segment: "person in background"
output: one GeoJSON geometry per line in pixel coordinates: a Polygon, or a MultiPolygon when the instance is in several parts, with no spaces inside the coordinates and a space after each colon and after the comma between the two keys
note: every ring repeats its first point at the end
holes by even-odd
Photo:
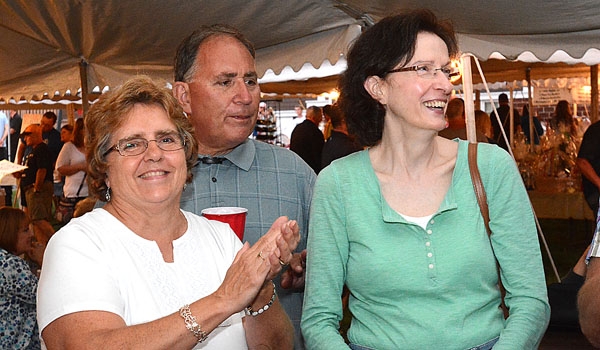
{"type": "MultiPolygon", "coordinates": [[[[463,140],[467,140],[467,131],[465,110],[464,101],[462,98],[453,98],[447,103],[445,116],[449,126],[440,131],[438,135],[451,140],[458,138],[463,140]]],[[[477,130],[476,131],[476,138],[477,142],[487,142],[487,138],[484,134],[477,130]]]]}
{"type": "Polygon", "coordinates": [[[548,285],[548,297],[551,310],[551,315],[549,327],[579,329],[578,313],[577,306],[577,294],[584,283],[587,270],[586,263],[586,259],[590,248],[588,245],[576,263],[561,280],[560,282],[555,282],[548,285]]]}
{"type": "Polygon", "coordinates": [[[54,233],[54,229],[50,223],[52,219],[53,181],[53,166],[51,153],[47,144],[43,142],[42,135],[42,127],[38,124],[30,124],[21,135],[27,147],[31,148],[31,153],[28,154],[24,160],[24,165],[28,167],[23,170],[21,180],[21,189],[25,194],[28,211],[27,211],[32,222],[33,230],[37,241],[43,244],[47,243],[49,239],[54,233]]]}
{"type": "MultiPolygon", "coordinates": [[[[525,104],[522,109],[521,124],[522,129],[526,139],[526,143],[530,143],[529,114],[529,108],[527,104],[525,104]]],[[[537,116],[533,116],[532,121],[533,119],[534,128],[533,133],[534,131],[534,144],[539,146],[540,140],[540,136],[544,135],[544,130],[537,116]]]]}
{"type": "Polygon", "coordinates": [[[44,141],[48,146],[50,150],[52,157],[52,161],[54,165],[59,153],[62,148],[63,144],[61,140],[61,134],[54,126],[56,123],[57,117],[55,113],[51,111],[47,111],[49,112],[44,113],[40,122],[40,124],[42,127],[42,136],[44,141]]]}
{"type": "Polygon", "coordinates": [[[292,252],[300,239],[296,222],[283,217],[278,218],[267,233],[254,245],[243,244],[227,224],[207,219],[179,209],[181,192],[192,177],[192,169],[197,161],[197,149],[192,126],[168,88],[160,86],[147,77],[139,76],[131,79],[115,90],[103,95],[91,108],[85,119],[87,157],[91,192],[107,204],[71,221],[54,236],[47,247],[38,290],[38,321],[43,340],[48,349],[112,348],[201,349],[292,348],[293,329],[278,300],[271,280],[292,257],[292,252]]]}
{"type": "MultiPolygon", "coordinates": [[[[44,113],[38,125],[42,125],[42,140],[48,147],[49,152],[48,154],[53,170],[57,158],[63,144],[60,140],[60,132],[54,128],[57,118],[56,114],[51,111],[44,113]]],[[[14,162],[18,164],[25,165],[25,161],[32,151],[32,147],[28,146],[21,136],[21,141],[18,146],[14,162]]],[[[61,194],[63,185],[61,181],[55,182],[53,171],[51,174],[53,178],[54,185],[53,196],[53,201],[57,199],[61,194]]],[[[21,184],[21,207],[28,213],[28,204],[22,182],[21,184]]],[[[20,176],[21,173],[17,173],[13,176],[20,176]]]]}
{"type": "Polygon", "coordinates": [[[56,171],[65,178],[63,189],[63,195],[68,202],[75,204],[88,196],[88,187],[86,181],[86,175],[87,163],[85,155],[84,131],[84,122],[82,117],[75,121],[75,126],[73,130],[72,138],[69,142],[65,143],[60,152],[56,162],[56,171]]]}
{"type": "Polygon", "coordinates": [[[573,117],[571,107],[568,101],[564,100],[560,100],[557,104],[555,109],[555,113],[550,121],[551,128],[555,130],[555,132],[564,134],[570,137],[578,137],[578,128],[576,123],[573,117]]]}
{"type": "MultiPolygon", "coordinates": [[[[579,315],[579,322],[582,332],[594,347],[600,347],[600,298],[597,297],[600,295],[600,216],[599,216],[590,248],[587,257],[587,267],[585,275],[585,280],[579,291],[577,298],[577,303],[579,315]]],[[[599,123],[597,122],[591,126],[599,123]]]]}
{"type": "MultiPolygon", "coordinates": [[[[497,109],[501,124],[498,123],[498,119],[494,111],[490,116],[494,135],[494,142],[504,149],[508,151],[508,147],[501,130],[501,126],[504,131],[508,140],[510,140],[510,108],[508,95],[505,93],[501,93],[498,98],[499,105],[497,109]]],[[[513,118],[514,121],[513,134],[520,130],[520,116],[517,110],[513,110],[514,115],[513,118]]]]}
{"type": "MultiPolygon", "coordinates": [[[[0,111],[0,160],[9,160],[8,153],[9,146],[8,139],[10,131],[10,124],[8,116],[4,112],[0,111]]],[[[2,186],[2,189],[4,189],[5,199],[5,206],[12,206],[12,186],[2,186]]]]}
{"type": "Polygon", "coordinates": [[[324,127],[323,128],[323,135],[325,140],[329,139],[330,136],[333,128],[331,122],[331,117],[329,113],[331,113],[332,108],[333,108],[331,104],[330,104],[323,106],[322,110],[323,112],[324,127]]]}
{"type": "Polygon", "coordinates": [[[457,73],[450,63],[458,54],[457,40],[449,23],[438,21],[432,11],[421,10],[384,18],[361,34],[349,50],[346,70],[340,78],[340,104],[350,132],[369,148],[333,162],[319,174],[311,203],[305,298],[302,327],[308,349],[349,349],[338,330],[343,313],[341,296],[344,284],[350,292],[348,305],[352,318],[347,335],[353,349],[536,349],[544,333],[550,316],[544,272],[534,217],[523,182],[514,161],[507,152],[486,143],[478,144],[478,166],[489,202],[491,237],[487,234],[471,180],[467,158],[468,141],[444,139],[436,134],[445,127],[444,110],[453,90],[450,79],[457,73]],[[500,307],[502,299],[496,262],[507,292],[504,301],[511,312],[506,320],[500,307]]]}
{"type": "Polygon", "coordinates": [[[295,105],[294,110],[296,114],[293,118],[293,119],[304,120],[304,114],[303,116],[304,110],[303,106],[296,106],[295,105]]]}
{"type": "Polygon", "coordinates": [[[32,242],[33,234],[27,214],[20,209],[9,207],[0,207],[0,267],[0,284],[1,288],[0,303],[0,349],[40,349],[40,341],[36,318],[36,294],[38,279],[25,260],[19,256],[25,255],[41,267],[44,250],[44,245],[32,242]]]}
{"type": "Polygon", "coordinates": [[[323,118],[323,113],[321,108],[316,106],[312,106],[307,109],[306,116],[306,120],[296,126],[291,134],[290,143],[290,150],[297,154],[318,174],[321,169],[321,159],[324,142],[324,138],[323,134],[319,128],[319,126],[323,118]]]}
{"type": "Polygon", "coordinates": [[[600,121],[597,121],[589,126],[583,136],[577,158],[576,163],[582,175],[582,181],[583,193],[587,203],[595,214],[599,216],[600,182],[600,121]]]}
{"type": "Polygon", "coordinates": [[[252,44],[235,28],[224,25],[202,26],[183,40],[178,49],[175,60],[173,92],[194,126],[201,161],[193,170],[193,181],[182,194],[181,204],[183,209],[197,213],[206,208],[218,206],[232,206],[248,208],[244,239],[252,244],[256,243],[277,217],[284,215],[296,220],[300,228],[301,241],[292,260],[280,279],[275,280],[279,300],[295,326],[295,349],[303,349],[303,342],[299,327],[302,307],[304,287],[305,248],[308,225],[308,216],[314,182],[316,177],[314,171],[294,153],[286,149],[248,138],[255,125],[260,96],[255,63],[255,52],[252,44]]]}
{"type": "MultiPolygon", "coordinates": [[[[42,137],[44,141],[48,146],[50,150],[52,158],[52,165],[54,169],[58,155],[60,152],[64,143],[61,140],[61,132],[54,128],[57,120],[57,116],[53,111],[49,111],[44,113],[40,122],[42,129],[42,137]]],[[[58,200],[63,194],[64,181],[58,174],[53,173],[54,192],[53,199],[55,206],[58,202],[58,200]]]]}
{"type": "Polygon", "coordinates": [[[474,110],[475,123],[476,129],[487,138],[487,143],[494,143],[493,137],[493,133],[490,116],[485,111],[481,110],[474,110]]]}
{"type": "Polygon", "coordinates": [[[321,167],[324,168],[330,164],[334,160],[338,159],[362,149],[362,147],[353,137],[349,136],[344,116],[341,112],[338,105],[334,104],[335,105],[327,105],[323,107],[324,114],[329,115],[330,123],[332,128],[330,137],[326,141],[323,147],[322,156],[321,167]]]}
{"type": "MultiPolygon", "coordinates": [[[[42,128],[42,136],[43,142],[47,144],[49,148],[52,164],[54,165],[59,153],[62,148],[63,144],[61,140],[61,133],[53,127],[57,119],[56,113],[49,111],[44,113],[40,120],[40,124],[42,128]]],[[[30,151],[23,141],[19,146],[17,150],[16,162],[20,164],[30,151]]]]}
{"type": "Polygon", "coordinates": [[[16,158],[16,155],[19,142],[19,134],[21,133],[22,119],[20,115],[15,110],[11,110],[10,113],[10,162],[14,162],[16,158]]]}
{"type": "Polygon", "coordinates": [[[73,131],[74,129],[73,125],[67,124],[66,124],[61,127],[60,134],[60,139],[63,144],[63,145],[72,140],[73,131]]]}
{"type": "MultiPolygon", "coordinates": [[[[53,175],[54,179],[53,180],[55,184],[55,191],[54,195],[55,205],[59,205],[59,199],[64,197],[64,193],[65,179],[64,175],[61,175],[59,171],[57,170],[55,165],[55,169],[53,175]],[[61,188],[57,188],[58,185],[61,188]]],[[[73,125],[68,124],[61,126],[60,135],[60,140],[63,144],[63,145],[71,141],[73,133],[73,125]]]]}

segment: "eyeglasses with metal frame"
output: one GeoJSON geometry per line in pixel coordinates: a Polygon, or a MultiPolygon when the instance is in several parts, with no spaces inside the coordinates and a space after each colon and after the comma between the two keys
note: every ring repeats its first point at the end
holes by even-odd
{"type": "Polygon", "coordinates": [[[114,145],[104,154],[105,156],[115,150],[122,156],[136,156],[145,152],[148,148],[150,142],[154,141],[161,150],[166,151],[175,151],[184,148],[186,142],[185,138],[176,132],[172,132],[163,135],[156,139],[150,140],[143,138],[125,138],[120,140],[114,145]]]}
{"type": "Polygon", "coordinates": [[[426,79],[431,79],[435,78],[438,71],[442,73],[449,80],[456,76],[460,75],[460,72],[450,66],[446,66],[438,68],[436,68],[432,65],[428,64],[422,64],[394,69],[386,72],[386,75],[393,73],[414,71],[419,76],[426,79]]]}

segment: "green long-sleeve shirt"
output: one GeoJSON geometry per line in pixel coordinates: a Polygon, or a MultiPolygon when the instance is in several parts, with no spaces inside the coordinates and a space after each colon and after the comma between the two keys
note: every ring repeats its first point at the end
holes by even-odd
{"type": "Polygon", "coordinates": [[[479,144],[479,167],[488,198],[494,251],[502,269],[502,280],[507,291],[506,300],[511,316],[505,321],[499,307],[501,297],[497,285],[496,263],[473,190],[468,168],[466,142],[459,140],[459,149],[451,185],[439,209],[429,221],[426,229],[406,221],[385,202],[366,150],[334,162],[319,174],[311,207],[308,246],[307,279],[302,324],[307,349],[348,349],[338,331],[342,313],[340,296],[345,283],[351,291],[349,306],[354,317],[348,335],[350,342],[377,349],[466,349],[500,336],[494,349],[535,349],[545,331],[550,314],[541,257],[532,210],[520,176],[513,161],[505,151],[493,145],[479,144]]]}

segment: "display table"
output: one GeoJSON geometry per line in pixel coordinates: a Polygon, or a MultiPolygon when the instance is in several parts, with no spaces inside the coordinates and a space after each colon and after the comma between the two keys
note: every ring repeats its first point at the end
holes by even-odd
{"type": "Polygon", "coordinates": [[[582,192],[576,191],[572,193],[560,192],[551,192],[532,190],[534,191],[527,191],[535,212],[538,218],[557,219],[596,220],[595,216],[587,204],[582,192]]]}

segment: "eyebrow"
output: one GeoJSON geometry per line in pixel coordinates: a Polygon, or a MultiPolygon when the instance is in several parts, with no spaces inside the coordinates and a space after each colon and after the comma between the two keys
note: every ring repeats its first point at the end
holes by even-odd
{"type": "MultiPolygon", "coordinates": [[[[226,78],[230,79],[238,77],[238,74],[236,73],[222,73],[216,76],[218,77],[216,78],[221,79],[226,78]]],[[[257,78],[258,76],[256,72],[252,71],[253,72],[248,72],[243,75],[244,78],[257,78]]]]}
{"type": "MultiPolygon", "coordinates": [[[[435,63],[432,61],[423,60],[421,61],[417,61],[414,63],[410,63],[405,66],[408,66],[424,65],[427,64],[432,65],[435,63]]],[[[440,66],[443,67],[450,66],[452,63],[452,61],[448,61],[448,62],[440,66]]]]}
{"type": "MultiPolygon", "coordinates": [[[[154,133],[154,138],[164,136],[170,134],[179,134],[177,130],[175,129],[163,129],[165,130],[160,130],[154,133]]],[[[139,138],[145,138],[144,134],[139,133],[135,133],[137,134],[132,134],[128,136],[118,139],[120,140],[124,140],[122,139],[129,140],[139,138]]]]}

